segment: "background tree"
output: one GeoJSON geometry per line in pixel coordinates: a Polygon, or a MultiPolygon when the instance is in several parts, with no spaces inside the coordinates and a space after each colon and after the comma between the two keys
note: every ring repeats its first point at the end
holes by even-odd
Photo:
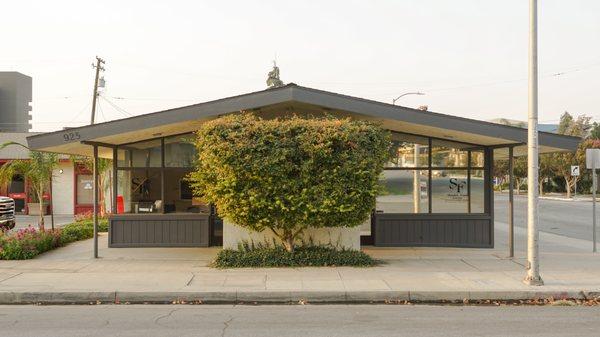
{"type": "MultiPolygon", "coordinates": [[[[538,175],[539,195],[544,195],[544,182],[550,179],[554,174],[554,159],[552,154],[540,154],[538,163],[539,167],[538,175]]],[[[526,161],[527,156],[524,160],[526,161]]]]}
{"type": "Polygon", "coordinates": [[[41,231],[45,228],[44,217],[44,208],[43,197],[44,193],[48,191],[52,178],[53,170],[58,167],[59,159],[57,154],[41,152],[30,150],[27,146],[14,142],[8,142],[0,145],[0,149],[10,146],[20,146],[29,150],[29,160],[10,160],[0,167],[0,184],[5,185],[12,181],[13,176],[17,174],[22,175],[37,198],[40,206],[40,216],[38,225],[41,231]]]}
{"type": "Polygon", "coordinates": [[[504,184],[507,178],[506,178],[508,174],[508,160],[502,159],[498,160],[497,158],[493,163],[492,171],[493,177],[497,179],[500,194],[502,191],[502,187],[504,184]]]}
{"type": "Polygon", "coordinates": [[[390,137],[388,132],[369,122],[346,119],[320,118],[307,119],[298,117],[283,119],[264,120],[252,114],[244,113],[239,115],[227,116],[205,123],[198,132],[196,144],[199,156],[196,169],[190,174],[189,179],[196,196],[216,205],[219,213],[237,225],[254,231],[271,230],[288,251],[293,251],[297,239],[301,238],[305,229],[327,227],[355,227],[364,222],[375,205],[375,198],[380,188],[378,180],[389,155],[390,137]]]}
{"type": "Polygon", "coordinates": [[[523,185],[527,180],[528,169],[527,168],[527,156],[514,157],[513,168],[514,172],[515,186],[517,194],[520,194],[521,189],[523,185]]]}
{"type": "MultiPolygon", "coordinates": [[[[571,197],[571,193],[576,181],[580,179],[580,176],[571,176],[571,165],[585,165],[585,146],[590,144],[582,142],[576,151],[568,152],[561,152],[550,155],[551,161],[552,169],[556,175],[564,179],[567,199],[571,197]]],[[[566,111],[561,117],[557,132],[560,134],[585,138],[591,128],[590,122],[591,118],[584,115],[579,116],[575,118],[566,111]]]]}
{"type": "Polygon", "coordinates": [[[589,138],[594,139],[600,139],[600,124],[596,122],[595,121],[592,125],[590,132],[589,138]]]}

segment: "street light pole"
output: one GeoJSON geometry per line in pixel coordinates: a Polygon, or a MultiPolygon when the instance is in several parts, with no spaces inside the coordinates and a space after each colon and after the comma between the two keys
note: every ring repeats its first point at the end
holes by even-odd
{"type": "Polygon", "coordinates": [[[539,218],[538,209],[538,178],[539,174],[538,127],[538,80],[537,57],[537,0],[530,0],[530,23],[529,46],[529,102],[528,125],[528,231],[527,244],[528,248],[527,275],[524,280],[525,284],[539,286],[544,284],[539,273],[539,251],[538,242],[539,238],[538,225],[539,218]]]}
{"type": "Polygon", "coordinates": [[[402,94],[396,98],[392,100],[392,104],[395,105],[397,100],[398,100],[403,97],[409,95],[425,95],[425,93],[419,92],[407,92],[402,94]]]}

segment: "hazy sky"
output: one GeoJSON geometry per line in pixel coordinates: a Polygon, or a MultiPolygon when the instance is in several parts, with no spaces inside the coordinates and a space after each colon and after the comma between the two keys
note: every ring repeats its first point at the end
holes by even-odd
{"type": "MultiPolygon", "coordinates": [[[[427,104],[432,111],[479,119],[506,118],[527,119],[527,91],[528,0],[483,1],[479,0],[314,1],[84,1],[14,1],[3,1],[0,11],[0,70],[19,71],[33,77],[33,122],[35,131],[46,131],[89,123],[94,70],[90,66],[96,54],[105,59],[107,88],[100,103],[99,121],[146,113],[264,89],[266,77],[275,56],[280,67],[282,81],[386,102],[406,91],[424,91],[426,96],[406,96],[397,103],[412,107],[427,104]]],[[[555,122],[564,110],[600,119],[600,0],[539,0],[540,122],[555,122]]]]}

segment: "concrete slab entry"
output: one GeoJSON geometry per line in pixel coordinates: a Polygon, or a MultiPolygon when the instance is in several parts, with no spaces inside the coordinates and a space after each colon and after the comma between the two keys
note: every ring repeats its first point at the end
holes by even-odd
{"type": "MultiPolygon", "coordinates": [[[[312,228],[308,229],[304,232],[303,239],[306,243],[311,239],[315,244],[324,245],[331,245],[338,248],[360,250],[360,227],[349,228],[341,227],[339,228],[312,228]]],[[[228,219],[223,219],[223,249],[238,249],[238,243],[244,242],[265,243],[272,244],[274,239],[277,243],[280,240],[271,232],[266,230],[261,232],[257,232],[251,231],[236,225],[228,219]]]]}

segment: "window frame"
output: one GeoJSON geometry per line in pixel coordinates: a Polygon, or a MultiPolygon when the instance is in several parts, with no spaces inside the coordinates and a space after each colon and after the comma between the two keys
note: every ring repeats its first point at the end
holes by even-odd
{"type": "MultiPolygon", "coordinates": [[[[458,214],[491,215],[491,210],[489,204],[490,197],[488,192],[484,189],[484,208],[483,212],[472,213],[472,206],[471,179],[471,172],[474,170],[482,170],[484,173],[483,181],[488,181],[490,174],[489,169],[492,159],[489,153],[491,148],[481,145],[456,141],[434,137],[417,135],[401,132],[389,131],[394,135],[401,137],[405,135],[412,137],[416,136],[428,139],[428,166],[402,167],[384,167],[384,171],[389,170],[399,170],[412,171],[416,170],[428,172],[427,196],[428,198],[428,212],[418,214],[458,214]],[[436,213],[432,206],[432,173],[439,170],[451,170],[460,171],[465,170],[467,178],[467,194],[468,200],[466,213],[436,213]],[[462,150],[467,152],[466,166],[462,167],[432,166],[433,146],[434,140],[456,143],[467,146],[462,150]],[[483,166],[474,166],[472,162],[472,152],[483,152],[484,161],[483,166]]],[[[415,213],[386,213],[389,214],[417,214],[415,213]]]]}
{"type": "MultiPolygon", "coordinates": [[[[133,159],[130,155],[129,162],[129,166],[119,166],[119,160],[114,160],[114,164],[113,169],[115,170],[114,178],[115,192],[118,185],[118,171],[131,171],[143,169],[154,170],[160,171],[160,178],[161,198],[164,206],[165,200],[165,172],[172,171],[179,171],[186,170],[193,171],[194,167],[177,167],[165,166],[165,156],[166,152],[165,143],[165,138],[180,137],[186,135],[194,136],[194,132],[186,132],[184,133],[156,137],[140,141],[125,143],[117,145],[113,148],[113,153],[118,155],[118,151],[129,145],[144,142],[148,142],[156,140],[160,140],[160,166],[155,167],[137,166],[133,166],[133,159]]],[[[166,214],[166,207],[162,206],[161,214],[166,214]]]]}

